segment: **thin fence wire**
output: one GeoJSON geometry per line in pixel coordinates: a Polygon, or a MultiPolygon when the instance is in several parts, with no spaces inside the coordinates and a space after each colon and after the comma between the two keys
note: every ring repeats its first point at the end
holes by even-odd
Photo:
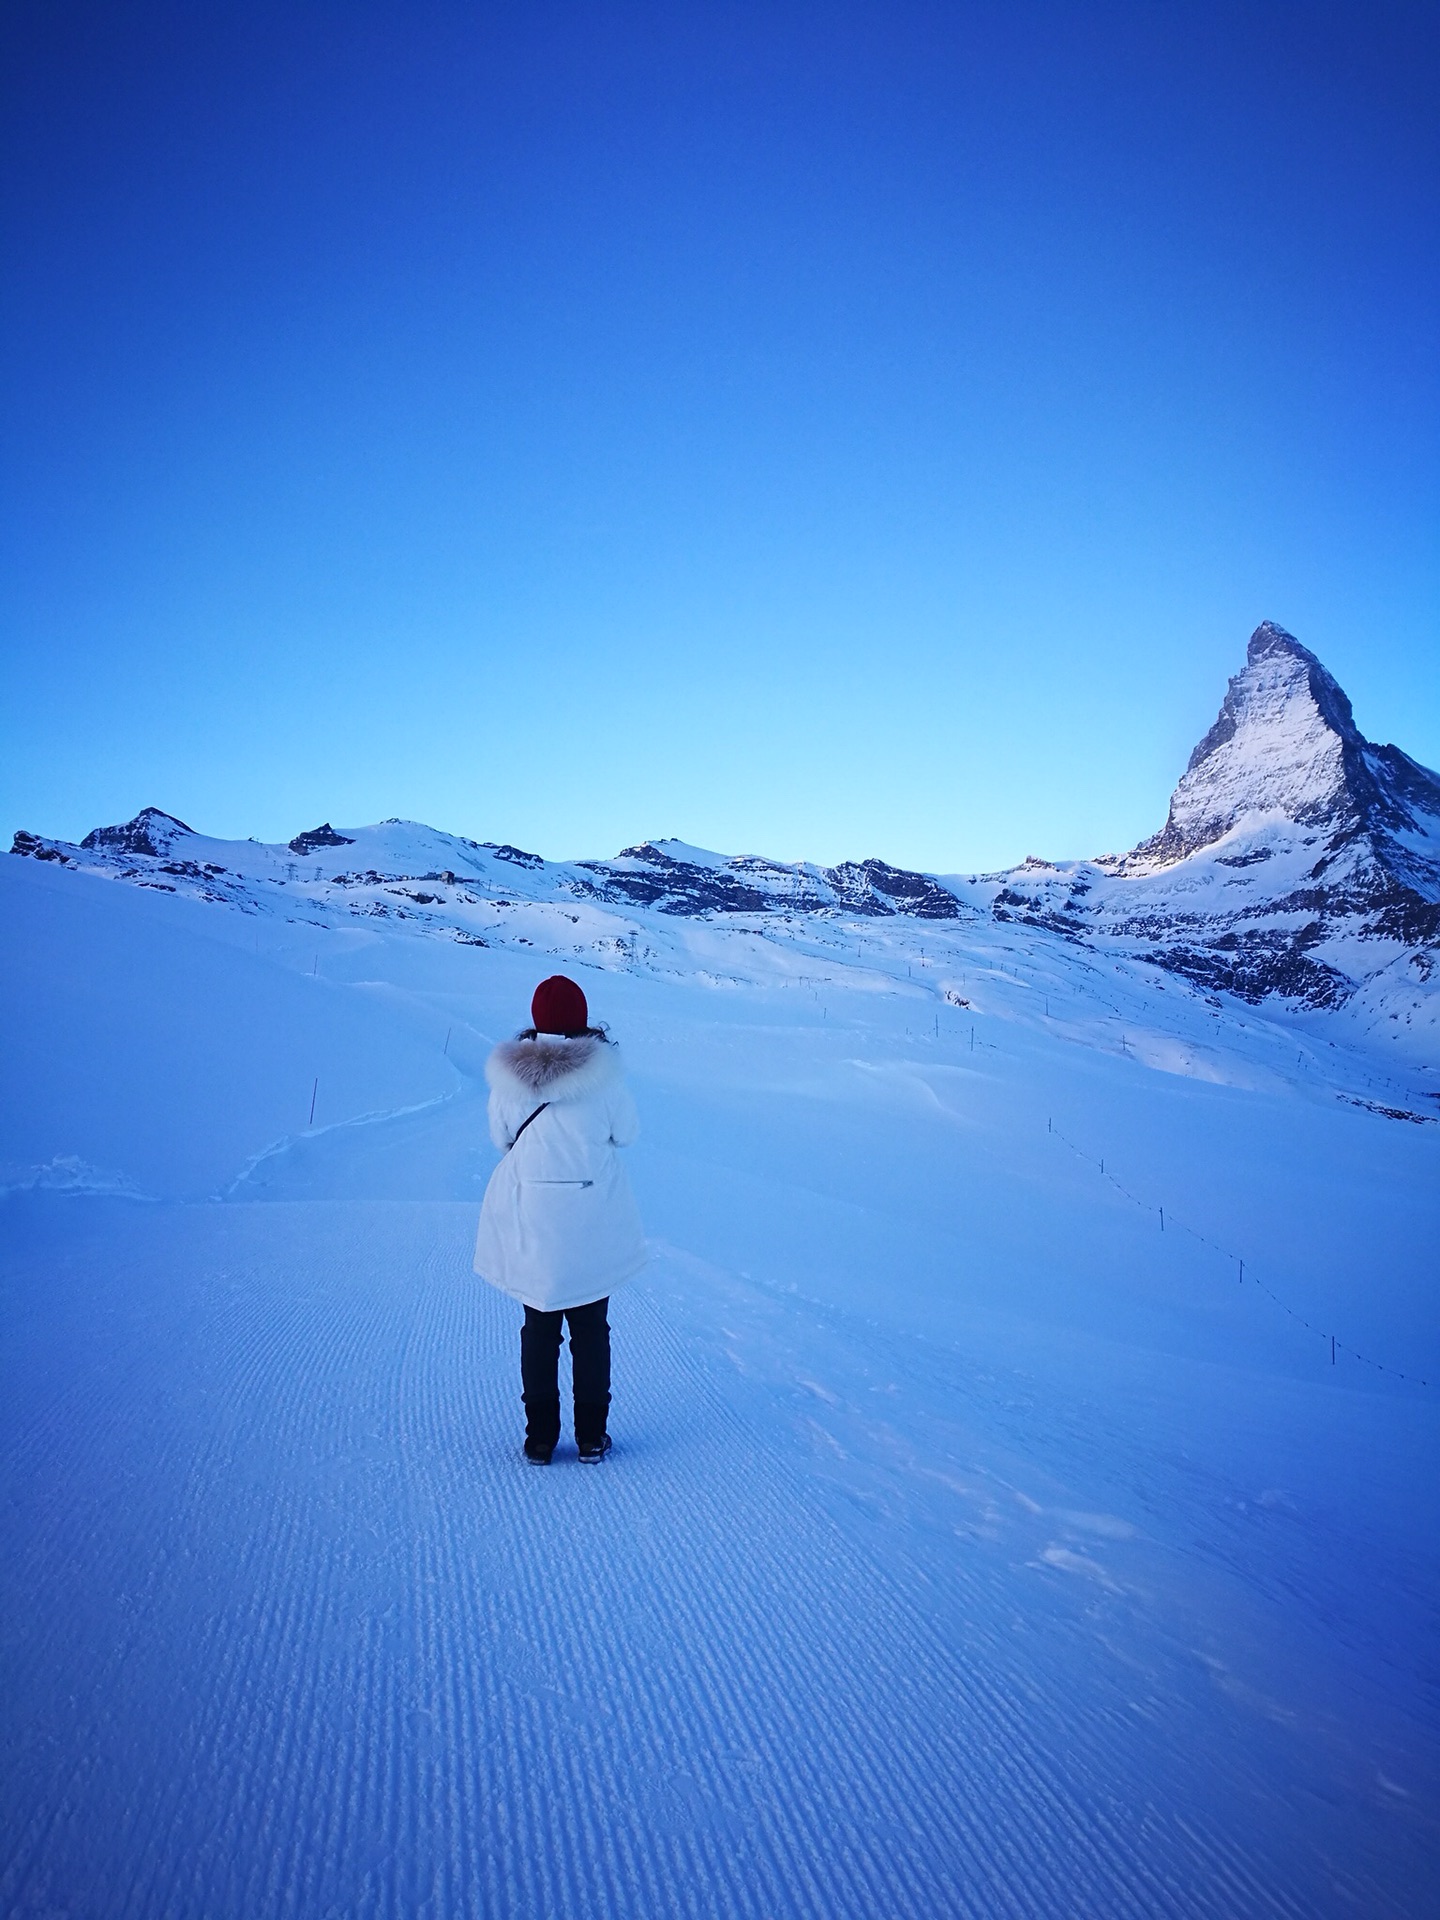
{"type": "Polygon", "coordinates": [[[1098,1169],[1101,1176],[1138,1210],[1159,1217],[1161,1231],[1179,1231],[1237,1267],[1239,1284],[1253,1286],[1299,1325],[1330,1346],[1332,1365],[1340,1353],[1364,1366],[1413,1386],[1430,1389],[1428,1380],[1366,1356],[1334,1334],[1319,1327],[1292,1306],[1251,1271],[1247,1274],[1247,1262],[1243,1257],[1178,1218],[1171,1209],[1149,1203],[1135,1194],[1107,1167],[1104,1158],[1091,1155],[1066,1136],[1051,1120],[1047,1120],[1047,1133],[1077,1157],[1098,1169]]]}

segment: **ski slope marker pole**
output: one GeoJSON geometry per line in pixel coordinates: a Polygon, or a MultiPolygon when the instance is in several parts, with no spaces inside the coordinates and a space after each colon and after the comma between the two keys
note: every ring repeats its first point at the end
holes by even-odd
{"type": "Polygon", "coordinates": [[[307,1124],[309,1126],[313,1126],[313,1122],[316,1102],[316,1098],[318,1093],[318,1076],[317,1076],[312,1087],[312,1099],[309,1117],[307,1124]]]}
{"type": "Polygon", "coordinates": [[[445,1056],[448,1057],[448,1047],[450,1038],[453,1031],[453,1027],[447,1029],[447,1033],[443,1051],[445,1056]]]}

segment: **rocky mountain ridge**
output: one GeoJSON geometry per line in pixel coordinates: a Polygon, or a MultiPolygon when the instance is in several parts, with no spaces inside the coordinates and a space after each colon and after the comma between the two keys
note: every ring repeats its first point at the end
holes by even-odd
{"type": "Polygon", "coordinates": [[[803,863],[792,867],[756,856],[717,857],[672,841],[642,843],[624,850],[610,862],[579,862],[581,871],[595,876],[596,897],[678,913],[788,911],[792,912],[873,916],[908,914],[927,919],[955,919],[963,911],[954,893],[932,877],[893,867],[875,858],[824,869],[803,863]]]}
{"type": "Polygon", "coordinates": [[[1266,621],[1251,636],[1246,667],[1230,681],[1219,715],[1192,754],[1160,831],[1123,856],[1057,863],[1031,859],[1003,873],[970,877],[917,874],[873,858],[831,867],[716,854],[672,840],[640,842],[608,860],[553,862],[510,845],[480,842],[399,820],[339,831],[327,821],[282,845],[211,840],[153,806],[125,824],[94,829],[78,846],[21,831],[12,852],[257,912],[288,898],[295,912],[412,919],[427,929],[483,945],[485,937],[451,911],[524,899],[563,910],[568,902],[683,917],[798,916],[956,920],[978,913],[1153,963],[1202,987],[1256,1001],[1273,994],[1312,1008],[1337,1007],[1376,984],[1427,986],[1440,958],[1440,778],[1393,746],[1376,746],[1359,734],[1347,696],[1315,656],[1284,630],[1266,621]]]}
{"type": "Polygon", "coordinates": [[[511,845],[479,842],[396,819],[341,834],[327,822],[281,845],[210,840],[163,810],[149,806],[127,823],[93,830],[78,846],[19,831],[11,853],[106,871],[135,883],[199,882],[212,889],[246,878],[274,882],[277,877],[342,888],[440,879],[534,897],[573,898],[676,915],[783,913],[957,919],[966,911],[954,892],[933,878],[870,859],[827,868],[805,863],[792,866],[755,856],[721,856],[672,840],[638,843],[608,861],[552,862],[511,845]],[[334,871],[342,848],[356,848],[354,870],[334,871]]]}
{"type": "Polygon", "coordinates": [[[1284,630],[1266,621],[1251,635],[1246,668],[1232,678],[1218,717],[1191,756],[1160,832],[1121,857],[1054,864],[1036,861],[992,877],[991,911],[1074,937],[1121,948],[1212,989],[1255,1001],[1273,993],[1312,1006],[1338,1006],[1372,977],[1398,966],[1412,981],[1429,982],[1440,954],[1440,778],[1394,746],[1376,746],[1359,733],[1347,696],[1315,656],[1284,630]]]}

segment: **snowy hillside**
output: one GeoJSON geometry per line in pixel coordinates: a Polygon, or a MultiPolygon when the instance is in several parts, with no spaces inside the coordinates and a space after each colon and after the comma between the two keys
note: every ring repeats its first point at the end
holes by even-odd
{"type": "Polygon", "coordinates": [[[1263,641],[1182,784],[1166,835],[1125,860],[945,881],[880,865],[800,869],[650,842],[609,861],[560,862],[403,823],[307,830],[286,847],[213,840],[154,810],[75,846],[27,835],[0,869],[7,1035],[0,1159],[6,1741],[0,1747],[0,1912],[195,1916],[316,1915],[917,1920],[941,1916],[1418,1916],[1440,1868],[1440,1698],[1435,1630],[1440,1440],[1440,1079],[1424,924],[1408,946],[1366,871],[1422,896],[1429,857],[1423,779],[1346,736],[1309,656],[1263,641]],[[472,1277],[469,1248],[490,1167],[482,1062],[557,966],[575,976],[623,1046],[645,1127],[631,1163],[654,1258],[615,1302],[616,1453],[602,1470],[521,1465],[515,1307],[472,1277]],[[1343,997],[1228,992],[1184,954],[1251,955],[1270,938],[1363,985],[1343,997]],[[1322,905],[1287,907],[1301,862],[1330,859],[1322,905]],[[1278,729],[1296,750],[1250,780],[1256,730],[1278,729]]]}

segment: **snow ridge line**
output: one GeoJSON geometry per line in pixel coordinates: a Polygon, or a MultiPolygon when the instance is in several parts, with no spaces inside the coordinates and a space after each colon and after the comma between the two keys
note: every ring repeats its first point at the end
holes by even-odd
{"type": "MultiPolygon", "coordinates": [[[[1153,1205],[1140,1199],[1106,1168],[1104,1159],[1087,1154],[1047,1118],[1047,1132],[1079,1158],[1098,1168],[1101,1175],[1124,1197],[1144,1213],[1158,1214],[1162,1231],[1174,1228],[1238,1266],[1240,1285],[1245,1281],[1245,1259],[1181,1220],[1162,1205],[1153,1205]]],[[[1343,1353],[1370,1368],[1406,1383],[1429,1390],[1431,1384],[1424,1378],[1370,1358],[1314,1324],[1273,1291],[1266,1283],[1252,1276],[1251,1283],[1300,1325],[1330,1345],[1333,1365],[1336,1354],[1343,1353]]]]}

